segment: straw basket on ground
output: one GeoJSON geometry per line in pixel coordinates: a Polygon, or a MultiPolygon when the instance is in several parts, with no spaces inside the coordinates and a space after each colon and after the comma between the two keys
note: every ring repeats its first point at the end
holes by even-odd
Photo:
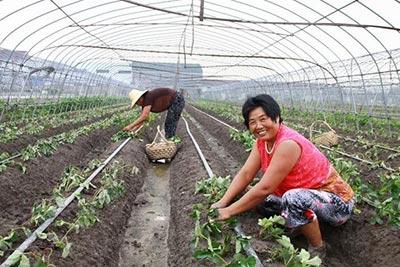
{"type": "Polygon", "coordinates": [[[319,145],[323,145],[329,147],[338,144],[338,135],[337,135],[335,130],[332,129],[332,128],[327,122],[318,120],[311,124],[310,129],[310,139],[314,144],[319,145]],[[324,132],[313,137],[313,128],[316,123],[321,123],[329,129],[329,131],[325,132],[324,132]]]}
{"type": "Polygon", "coordinates": [[[177,151],[177,146],[174,142],[167,140],[160,130],[160,126],[157,126],[157,132],[155,137],[152,143],[148,144],[146,144],[145,149],[146,153],[148,156],[150,160],[155,161],[165,159],[168,163],[174,157],[177,151]]]}

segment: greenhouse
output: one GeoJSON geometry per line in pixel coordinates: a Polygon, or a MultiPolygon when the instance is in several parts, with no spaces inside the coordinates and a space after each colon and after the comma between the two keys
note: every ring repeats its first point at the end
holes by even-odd
{"type": "Polygon", "coordinates": [[[105,266],[258,266],[399,266],[400,259],[400,75],[400,2],[391,0],[311,0],[252,0],[169,0],[165,1],[97,0],[1,0],[0,6],[0,266],[105,266]]]}

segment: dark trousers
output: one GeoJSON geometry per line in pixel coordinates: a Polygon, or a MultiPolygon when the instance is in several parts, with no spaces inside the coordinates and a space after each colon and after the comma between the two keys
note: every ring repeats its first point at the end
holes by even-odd
{"type": "Polygon", "coordinates": [[[174,136],[176,131],[177,125],[182,112],[185,105],[185,101],[184,98],[181,93],[178,92],[173,102],[169,108],[167,114],[165,122],[165,134],[166,138],[170,138],[174,136]]]}

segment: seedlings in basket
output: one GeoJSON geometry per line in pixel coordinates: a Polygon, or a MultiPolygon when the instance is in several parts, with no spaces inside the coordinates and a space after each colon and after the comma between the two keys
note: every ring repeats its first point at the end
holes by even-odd
{"type": "Polygon", "coordinates": [[[176,144],[180,144],[182,141],[180,137],[178,136],[174,136],[170,138],[167,140],[174,142],[176,144]]]}

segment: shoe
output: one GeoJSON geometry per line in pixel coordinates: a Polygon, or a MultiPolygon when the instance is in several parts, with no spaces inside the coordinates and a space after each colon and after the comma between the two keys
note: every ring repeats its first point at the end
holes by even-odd
{"type": "Polygon", "coordinates": [[[326,259],[326,251],[327,247],[325,243],[323,243],[323,245],[319,247],[315,247],[310,245],[308,247],[308,251],[310,254],[310,258],[317,256],[321,259],[323,265],[326,259]]]}

